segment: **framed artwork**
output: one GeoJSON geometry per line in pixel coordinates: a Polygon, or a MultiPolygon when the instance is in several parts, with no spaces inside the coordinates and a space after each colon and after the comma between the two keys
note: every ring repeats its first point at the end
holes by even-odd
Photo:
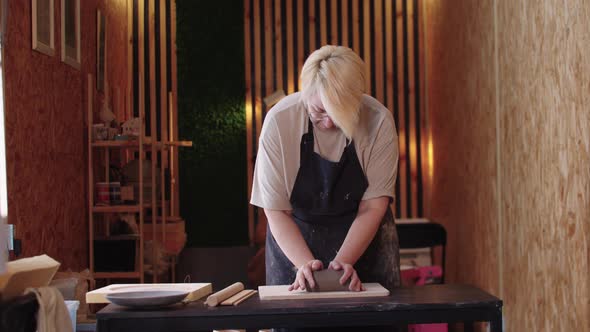
{"type": "Polygon", "coordinates": [[[80,0],[61,0],[61,60],[66,63],[80,70],[81,62],[80,31],[80,0]]]}
{"type": "Polygon", "coordinates": [[[104,15],[100,10],[97,10],[97,57],[96,55],[97,63],[97,91],[104,91],[105,81],[106,57],[106,19],[104,15]]]}
{"type": "Polygon", "coordinates": [[[54,36],[54,0],[32,0],[32,48],[35,50],[50,56],[55,55],[54,36]]]}

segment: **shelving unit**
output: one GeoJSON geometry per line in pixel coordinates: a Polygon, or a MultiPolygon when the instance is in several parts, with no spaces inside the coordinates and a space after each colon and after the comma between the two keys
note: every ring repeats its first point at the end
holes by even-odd
{"type": "MultiPolygon", "coordinates": [[[[163,123],[160,133],[161,141],[150,139],[157,136],[155,107],[152,107],[149,114],[151,126],[147,130],[145,124],[146,116],[141,97],[139,108],[141,124],[140,134],[136,140],[125,140],[93,141],[92,129],[94,122],[94,79],[88,74],[88,95],[87,113],[88,125],[88,212],[90,269],[95,279],[105,279],[108,284],[111,279],[135,279],[143,284],[145,276],[144,257],[151,254],[155,263],[157,255],[156,246],[152,245],[153,251],[149,253],[144,252],[146,219],[151,215],[151,229],[150,240],[158,242],[164,247],[166,243],[166,220],[180,220],[174,200],[178,196],[174,191],[177,187],[174,159],[174,148],[192,146],[192,142],[168,139],[168,130],[163,123]],[[132,189],[139,194],[134,204],[120,205],[96,205],[96,182],[110,182],[110,174],[111,154],[118,154],[122,164],[137,159],[138,175],[137,190],[132,189]],[[134,266],[133,271],[96,271],[96,246],[103,248],[111,248],[111,242],[114,244],[129,241],[124,247],[130,247],[134,241],[135,253],[133,258],[134,266]],[[138,234],[112,234],[110,224],[116,214],[134,214],[137,222],[138,234]],[[147,160],[151,163],[151,176],[149,180],[144,177],[144,168],[143,163],[147,160]],[[159,159],[160,161],[160,198],[157,197],[156,174],[159,159]],[[165,169],[170,169],[169,200],[166,199],[166,186],[165,169]],[[104,176],[98,166],[100,159],[104,160],[104,176]],[[143,193],[145,188],[152,188],[147,192],[143,193]]],[[[158,274],[154,266],[151,282],[158,282],[158,274]]],[[[173,112],[169,112],[171,118],[165,123],[173,124],[173,112]]],[[[143,88],[138,93],[143,95],[143,88]]],[[[173,107],[171,101],[168,107],[173,107]]],[[[126,251],[119,254],[125,255],[126,251]]],[[[171,133],[174,127],[170,127],[171,133]]],[[[169,98],[173,97],[170,93],[169,98]]]]}

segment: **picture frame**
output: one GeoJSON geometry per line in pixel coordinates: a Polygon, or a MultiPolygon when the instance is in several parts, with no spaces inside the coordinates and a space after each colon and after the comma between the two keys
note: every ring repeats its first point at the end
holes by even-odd
{"type": "Polygon", "coordinates": [[[97,10],[97,54],[96,58],[97,64],[97,91],[104,91],[105,87],[106,56],[106,49],[107,45],[106,34],[107,27],[106,26],[106,18],[104,14],[98,8],[97,10]]]}
{"type": "Polygon", "coordinates": [[[61,61],[79,70],[81,66],[81,55],[80,32],[81,28],[80,23],[80,0],[61,0],[61,61]]]}
{"type": "Polygon", "coordinates": [[[32,25],[32,49],[44,54],[51,56],[55,55],[54,32],[54,0],[32,0],[32,17],[31,23],[32,25]]]}

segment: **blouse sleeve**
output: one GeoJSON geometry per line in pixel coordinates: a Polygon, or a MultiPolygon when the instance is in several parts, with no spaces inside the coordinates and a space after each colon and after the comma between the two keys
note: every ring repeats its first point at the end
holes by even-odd
{"type": "Polygon", "coordinates": [[[263,208],[277,210],[291,210],[291,206],[284,173],[284,156],[277,125],[274,118],[267,117],[264,122],[259,141],[254,172],[251,197],[250,203],[256,206],[263,208]]]}
{"type": "Polygon", "coordinates": [[[395,184],[397,173],[399,153],[398,146],[398,139],[392,114],[387,111],[387,115],[383,120],[380,126],[377,128],[378,132],[374,141],[370,149],[368,161],[365,171],[368,182],[368,187],[364,194],[362,199],[366,200],[383,196],[390,197],[391,202],[395,197],[395,184]]]}

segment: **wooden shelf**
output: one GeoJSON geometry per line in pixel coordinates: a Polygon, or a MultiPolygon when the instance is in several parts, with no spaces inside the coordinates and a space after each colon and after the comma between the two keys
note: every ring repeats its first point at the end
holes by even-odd
{"type": "MultiPolygon", "coordinates": [[[[125,141],[109,140],[104,141],[96,141],[91,143],[92,147],[115,148],[139,148],[139,140],[129,140],[125,141]]],[[[171,146],[182,147],[192,147],[192,141],[183,141],[165,142],[161,142],[159,141],[154,143],[156,148],[160,149],[163,147],[167,148],[171,146]]],[[[150,140],[145,140],[145,138],[143,143],[145,147],[149,147],[151,144],[150,140]]]]}
{"type": "Polygon", "coordinates": [[[110,140],[108,141],[98,141],[92,142],[92,146],[95,147],[138,147],[139,145],[139,141],[137,140],[117,141],[119,140],[110,140]]]}
{"type": "Polygon", "coordinates": [[[93,212],[98,213],[127,213],[125,212],[132,213],[139,212],[140,210],[140,206],[138,205],[114,205],[110,206],[94,206],[92,209],[93,212]]]}
{"type": "Polygon", "coordinates": [[[141,276],[140,272],[132,271],[130,272],[94,272],[94,278],[97,279],[139,279],[141,276]]]}
{"type": "MultiPolygon", "coordinates": [[[[108,206],[94,206],[92,211],[96,213],[137,213],[140,209],[140,205],[110,205],[108,206]]],[[[151,209],[153,204],[149,203],[144,203],[143,206],[144,209],[151,209]]],[[[156,205],[157,208],[161,207],[160,201],[156,205]]],[[[168,201],[165,202],[168,204],[168,201]]]]}
{"type": "Polygon", "coordinates": [[[121,235],[101,236],[97,236],[93,239],[96,241],[110,241],[129,240],[139,240],[140,238],[138,234],[129,234],[127,235],[121,235]]]}

